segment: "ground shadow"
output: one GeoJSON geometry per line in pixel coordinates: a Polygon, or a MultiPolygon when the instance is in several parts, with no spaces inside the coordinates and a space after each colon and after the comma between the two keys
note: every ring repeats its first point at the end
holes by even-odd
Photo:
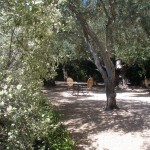
{"type": "MultiPolygon", "coordinates": [[[[89,140],[88,137],[89,135],[93,134],[110,130],[117,132],[121,131],[125,133],[134,132],[141,132],[144,130],[150,130],[150,103],[143,101],[126,100],[120,99],[118,100],[118,104],[121,109],[120,110],[108,111],[104,111],[103,108],[104,107],[106,102],[104,99],[98,100],[93,99],[92,95],[84,96],[80,96],[64,95],[66,91],[61,87],[57,88],[59,87],[47,90],[47,94],[52,100],[52,102],[59,113],[63,114],[62,121],[67,127],[71,133],[72,136],[76,143],[76,145],[75,149],[78,150],[84,150],[85,145],[90,146],[93,141],[89,140]]],[[[140,97],[140,93],[138,91],[136,96],[140,97]]],[[[147,145],[147,148],[150,147],[150,145],[147,145]]],[[[93,146],[92,150],[96,149],[93,146]]],[[[99,89],[100,93],[103,91],[99,89]]]]}

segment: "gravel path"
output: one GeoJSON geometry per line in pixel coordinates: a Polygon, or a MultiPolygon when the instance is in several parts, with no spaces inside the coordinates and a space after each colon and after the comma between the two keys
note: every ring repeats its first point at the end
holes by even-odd
{"type": "Polygon", "coordinates": [[[94,87],[93,90],[85,94],[80,93],[80,96],[75,95],[73,96],[71,90],[67,90],[67,87],[64,85],[57,85],[57,86],[49,89],[43,90],[48,96],[57,112],[63,114],[62,123],[65,124],[76,144],[75,150],[150,150],[150,93],[145,89],[125,90],[127,91],[119,90],[117,92],[117,104],[122,109],[118,110],[110,111],[104,111],[103,108],[106,102],[106,98],[103,86],[94,87]]]}

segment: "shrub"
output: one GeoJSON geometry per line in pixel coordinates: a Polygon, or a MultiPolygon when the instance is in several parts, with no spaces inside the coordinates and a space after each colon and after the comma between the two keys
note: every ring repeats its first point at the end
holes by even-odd
{"type": "Polygon", "coordinates": [[[6,89],[3,89],[1,93],[1,97],[4,101],[1,101],[0,126],[2,130],[1,135],[2,138],[0,140],[1,149],[7,149],[14,150],[18,149],[22,150],[24,149],[33,150],[31,149],[39,150],[54,149],[54,150],[58,149],[65,150],[71,150],[73,143],[69,136],[69,134],[64,127],[59,121],[60,117],[53,112],[52,108],[50,103],[43,93],[40,90],[27,87],[22,87],[21,85],[17,85],[15,91],[14,89],[10,90],[10,88],[6,89]],[[8,91],[14,91],[12,93],[8,91]]]}

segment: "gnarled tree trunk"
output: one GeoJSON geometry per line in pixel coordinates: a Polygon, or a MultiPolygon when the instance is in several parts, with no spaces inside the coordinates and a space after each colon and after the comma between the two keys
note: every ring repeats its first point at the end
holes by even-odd
{"type": "MultiPolygon", "coordinates": [[[[104,80],[106,89],[106,95],[107,99],[106,108],[104,109],[108,110],[115,109],[119,107],[116,104],[116,100],[115,83],[115,67],[112,62],[110,58],[110,53],[108,49],[107,38],[106,39],[106,45],[102,44],[104,43],[98,40],[100,39],[98,37],[90,27],[83,15],[82,13],[78,12],[75,6],[76,5],[74,5],[70,3],[69,5],[69,9],[74,13],[75,13],[76,17],[80,24],[83,30],[85,42],[86,42],[88,49],[93,57],[95,65],[97,66],[97,68],[101,74],[104,80]],[[94,49],[91,43],[91,41],[95,44],[100,51],[101,53],[101,60],[97,55],[97,54],[94,49]]],[[[107,33],[106,36],[108,36],[107,33]]]]}
{"type": "Polygon", "coordinates": [[[110,69],[108,72],[106,69],[103,68],[103,67],[100,60],[97,55],[94,51],[92,45],[89,43],[88,38],[87,39],[85,35],[85,41],[88,46],[88,49],[89,51],[92,55],[94,59],[94,62],[102,76],[104,80],[106,91],[107,102],[106,105],[105,110],[106,110],[118,109],[118,106],[116,104],[116,93],[115,88],[116,84],[115,73],[115,65],[114,67],[112,63],[112,67],[106,67],[110,69]]]}

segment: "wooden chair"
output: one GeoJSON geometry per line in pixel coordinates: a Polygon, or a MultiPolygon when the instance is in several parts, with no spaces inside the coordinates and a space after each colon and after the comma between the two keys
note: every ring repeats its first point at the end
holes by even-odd
{"type": "Polygon", "coordinates": [[[69,89],[73,88],[73,79],[70,77],[68,77],[66,81],[68,86],[68,90],[69,89]]]}
{"type": "Polygon", "coordinates": [[[92,77],[89,77],[88,81],[87,79],[87,87],[90,91],[92,89],[94,82],[93,78],[92,77]]]}
{"type": "Polygon", "coordinates": [[[76,91],[79,96],[79,86],[74,86],[74,82],[72,78],[70,77],[68,77],[66,81],[67,81],[68,89],[68,90],[72,89],[73,90],[72,94],[73,96],[76,91]]]}

